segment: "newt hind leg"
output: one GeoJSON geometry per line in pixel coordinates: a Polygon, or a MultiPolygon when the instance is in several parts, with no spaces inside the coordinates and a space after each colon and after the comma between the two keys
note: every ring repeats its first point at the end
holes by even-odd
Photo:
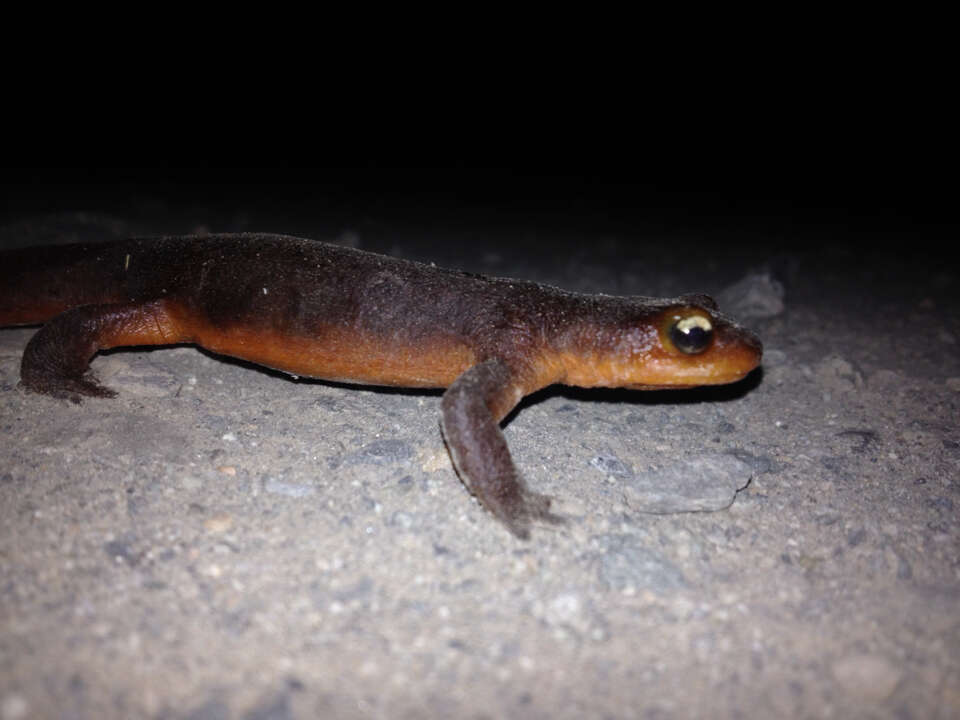
{"type": "Polygon", "coordinates": [[[30,390],[79,403],[82,396],[95,397],[114,397],[116,392],[100,384],[89,370],[90,360],[98,350],[124,345],[148,345],[167,344],[182,341],[162,300],[149,303],[123,303],[80,306],[56,316],[41,328],[28,343],[21,361],[21,385],[30,390]]]}
{"type": "Polygon", "coordinates": [[[549,511],[551,501],[549,497],[529,490],[514,465],[504,436],[497,423],[516,403],[515,387],[509,368],[501,360],[490,360],[472,367],[454,381],[443,396],[441,426],[455,468],[466,486],[513,534],[522,539],[529,538],[531,521],[558,523],[563,519],[549,511]]]}

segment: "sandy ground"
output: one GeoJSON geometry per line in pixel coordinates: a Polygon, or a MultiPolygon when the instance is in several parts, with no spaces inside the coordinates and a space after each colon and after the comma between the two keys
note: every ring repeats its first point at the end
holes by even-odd
{"type": "MultiPolygon", "coordinates": [[[[120,396],[74,406],[17,389],[19,360],[32,328],[0,332],[0,718],[145,718],[194,720],[324,718],[960,718],[960,351],[957,272],[923,258],[864,253],[864,240],[807,228],[793,237],[745,242],[668,230],[602,234],[549,231],[269,224],[255,217],[166,219],[150,224],[76,216],[46,224],[40,239],[212,229],[286,231],[489,274],[522,277],[582,291],[666,295],[700,290],[720,296],[765,342],[764,368],[737,386],[675,394],[549,389],[526,400],[504,429],[516,460],[533,488],[552,495],[566,525],[536,528],[530,542],[515,540],[470,497],[451,469],[438,429],[439,393],[389,391],[298,380],[184,347],[104,353],[92,367],[120,396]],[[713,498],[710,512],[663,512],[654,490],[685,487],[675,508],[713,498]],[[803,232],[819,239],[807,249],[803,232]]],[[[7,244],[24,240],[23,225],[3,234],[7,244]]]]}

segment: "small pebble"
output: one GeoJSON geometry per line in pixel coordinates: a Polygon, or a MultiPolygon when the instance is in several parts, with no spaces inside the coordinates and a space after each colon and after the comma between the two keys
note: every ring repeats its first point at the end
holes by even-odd
{"type": "Polygon", "coordinates": [[[27,717],[29,712],[29,705],[26,699],[17,694],[11,694],[4,697],[0,706],[0,717],[4,720],[20,720],[27,717]]]}
{"type": "Polygon", "coordinates": [[[233,519],[231,515],[224,513],[210,517],[204,521],[204,527],[207,531],[217,533],[225,532],[231,529],[233,525],[233,519]]]}
{"type": "Polygon", "coordinates": [[[884,657],[870,654],[856,654],[840,659],[833,664],[833,677],[845,691],[861,700],[872,702],[880,702],[892,694],[901,678],[902,672],[884,657]]]}

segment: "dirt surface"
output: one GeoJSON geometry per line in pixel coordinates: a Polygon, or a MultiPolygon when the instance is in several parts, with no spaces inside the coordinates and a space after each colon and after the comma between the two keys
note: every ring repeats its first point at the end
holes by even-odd
{"type": "Polygon", "coordinates": [[[75,406],[17,389],[20,356],[33,328],[0,329],[0,718],[144,718],[196,720],[318,718],[656,718],[721,717],[954,718],[960,716],[960,320],[957,271],[918,254],[885,254],[872,237],[807,226],[773,237],[760,231],[735,239],[724,229],[691,231],[672,226],[596,231],[522,225],[306,219],[150,207],[125,215],[67,215],[9,223],[0,236],[8,245],[149,233],[248,230],[288,232],[483,273],[537,280],[580,291],[656,295],[706,291],[760,335],[765,345],[764,368],[736,386],[670,394],[551,388],[527,399],[504,427],[515,458],[533,488],[551,495],[566,525],[536,528],[529,543],[514,539],[471,498],[452,470],[438,429],[439,393],[377,390],[291,378],[185,347],[111,352],[96,357],[94,371],[119,397],[75,406]],[[729,494],[700,512],[671,512],[654,490],[676,482],[696,501],[724,486],[729,494]]]}

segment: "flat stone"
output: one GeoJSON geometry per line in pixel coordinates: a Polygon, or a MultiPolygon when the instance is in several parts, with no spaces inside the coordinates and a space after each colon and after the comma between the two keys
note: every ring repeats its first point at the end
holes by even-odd
{"type": "Polygon", "coordinates": [[[625,501],[631,509],[642,512],[662,514],[679,512],[710,511],[725,509],[731,505],[738,490],[743,489],[749,483],[754,471],[749,465],[729,454],[713,454],[680,459],[660,468],[638,472],[623,483],[625,501]]]}

